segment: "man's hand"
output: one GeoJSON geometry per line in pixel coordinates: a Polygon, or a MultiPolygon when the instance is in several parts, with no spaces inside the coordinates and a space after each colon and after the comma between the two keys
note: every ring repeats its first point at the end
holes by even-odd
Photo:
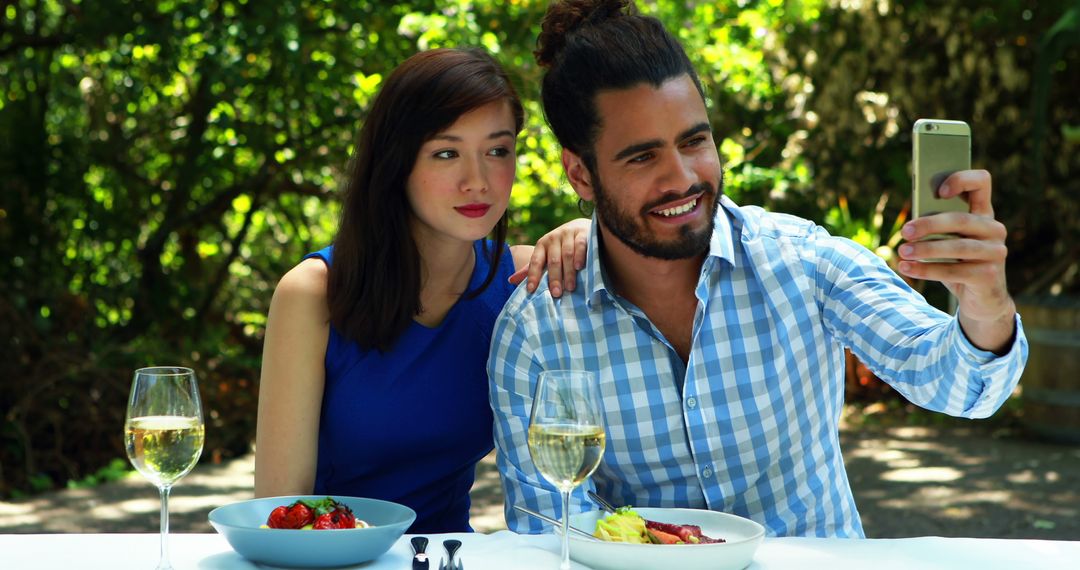
{"type": "Polygon", "coordinates": [[[899,272],[908,277],[942,282],[958,298],[960,323],[964,332],[975,346],[998,353],[1006,352],[1015,333],[1014,324],[1015,305],[1007,290],[1005,272],[1007,249],[1005,245],[1006,227],[995,219],[991,202],[991,176],[986,170],[969,170],[953,173],[939,188],[938,195],[942,198],[961,196],[969,203],[969,213],[942,213],[911,220],[902,227],[902,235],[908,242],[899,248],[899,272]],[[917,240],[932,234],[956,234],[958,238],[923,242],[917,240]],[[957,263],[926,263],[919,260],[940,258],[957,259],[957,263]]]}

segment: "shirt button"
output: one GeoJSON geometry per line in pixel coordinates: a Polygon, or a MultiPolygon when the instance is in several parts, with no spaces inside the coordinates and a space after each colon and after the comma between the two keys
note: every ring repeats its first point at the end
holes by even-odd
{"type": "Polygon", "coordinates": [[[696,398],[692,397],[688,397],[686,401],[686,404],[689,409],[695,409],[697,404],[696,398]]]}
{"type": "Polygon", "coordinates": [[[702,476],[706,478],[711,478],[713,474],[713,472],[710,467],[706,467],[702,472],[702,476]]]}

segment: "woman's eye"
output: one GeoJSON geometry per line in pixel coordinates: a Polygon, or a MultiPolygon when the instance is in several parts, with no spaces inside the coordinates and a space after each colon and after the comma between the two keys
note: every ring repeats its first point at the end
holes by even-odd
{"type": "Polygon", "coordinates": [[[489,151],[489,155],[497,157],[504,157],[508,156],[512,153],[508,148],[504,147],[498,147],[489,151]]]}
{"type": "Polygon", "coordinates": [[[449,159],[454,158],[458,156],[457,152],[453,150],[443,150],[435,153],[433,156],[437,158],[444,159],[449,159]]]}

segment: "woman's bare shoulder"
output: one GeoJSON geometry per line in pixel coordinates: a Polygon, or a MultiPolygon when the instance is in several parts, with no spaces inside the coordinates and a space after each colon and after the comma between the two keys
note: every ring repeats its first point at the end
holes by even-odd
{"type": "Polygon", "coordinates": [[[528,267],[530,262],[531,257],[534,251],[535,247],[531,245],[515,245],[510,247],[510,249],[514,264],[515,272],[528,267]]]}
{"type": "Polygon", "coordinates": [[[325,262],[317,258],[307,258],[286,273],[279,282],[275,294],[282,293],[292,296],[297,295],[306,297],[310,295],[326,299],[329,270],[325,262]]]}
{"type": "Polygon", "coordinates": [[[294,315],[298,311],[323,323],[328,317],[328,267],[320,258],[309,258],[298,264],[283,276],[276,287],[271,304],[271,312],[286,312],[294,315]]]}

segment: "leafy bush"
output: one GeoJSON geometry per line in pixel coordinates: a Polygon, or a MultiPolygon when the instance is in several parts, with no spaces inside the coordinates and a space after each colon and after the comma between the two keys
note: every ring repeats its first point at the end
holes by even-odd
{"type": "MultiPolygon", "coordinates": [[[[1080,66],[1080,3],[1064,0],[1041,2],[928,2],[906,3],[863,2],[859,9],[826,9],[816,22],[789,35],[784,54],[793,81],[804,84],[805,99],[796,98],[791,106],[801,110],[807,133],[801,155],[814,166],[815,193],[824,209],[846,196],[855,212],[871,212],[880,196],[888,196],[884,219],[892,220],[906,207],[910,193],[910,131],[915,119],[926,117],[962,119],[972,124],[973,165],[993,173],[995,214],[1010,230],[1009,282],[1015,290],[1051,289],[1080,291],[1076,275],[1080,259],[1080,179],[1080,139],[1070,134],[1080,123],[1080,83],[1074,79],[1080,66]],[[1039,70],[1045,71],[1039,92],[1039,70]]],[[[883,241],[889,224],[881,225],[883,241]]]]}

